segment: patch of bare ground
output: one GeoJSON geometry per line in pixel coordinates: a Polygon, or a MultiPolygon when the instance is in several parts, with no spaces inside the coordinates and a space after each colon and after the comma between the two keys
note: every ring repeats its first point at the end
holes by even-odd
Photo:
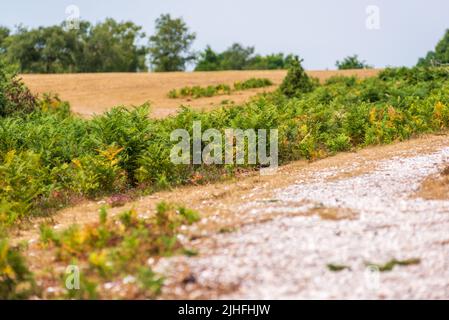
{"type": "Polygon", "coordinates": [[[449,199],[449,163],[446,163],[441,171],[437,174],[433,174],[428,177],[422,182],[420,187],[415,196],[421,198],[428,200],[445,200],[449,199]]]}
{"type": "Polygon", "coordinates": [[[321,218],[325,220],[336,220],[351,219],[355,219],[358,217],[357,213],[352,210],[347,208],[329,207],[317,207],[310,210],[313,214],[316,214],[321,218]]]}

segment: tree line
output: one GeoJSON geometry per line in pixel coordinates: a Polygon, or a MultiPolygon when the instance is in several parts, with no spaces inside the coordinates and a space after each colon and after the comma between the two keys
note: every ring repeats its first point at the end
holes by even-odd
{"type": "MultiPolygon", "coordinates": [[[[148,37],[141,27],[130,21],[119,22],[111,18],[95,24],[85,21],[79,21],[77,29],[70,28],[70,24],[66,22],[53,26],[33,28],[18,27],[13,31],[0,25],[0,58],[10,65],[14,65],[20,73],[126,72],[144,72],[150,69],[157,72],[172,71],[184,71],[190,63],[196,71],[241,70],[262,70],[287,69],[294,59],[295,55],[279,53],[265,55],[255,54],[255,47],[247,47],[236,42],[222,52],[216,52],[209,45],[202,52],[194,52],[191,48],[197,36],[189,28],[182,18],[173,18],[168,14],[164,14],[155,20],[155,33],[148,37]]],[[[449,63],[449,29],[434,51],[430,51],[425,58],[419,60],[418,65],[443,64],[449,63]]],[[[337,69],[359,69],[372,67],[354,55],[336,62],[337,69]]]]}
{"type": "Polygon", "coordinates": [[[15,65],[17,70],[22,73],[130,72],[144,72],[150,69],[157,72],[168,71],[184,71],[189,64],[194,64],[196,71],[228,70],[279,69],[287,68],[292,55],[285,56],[281,53],[264,56],[256,54],[254,47],[245,47],[240,44],[234,44],[222,53],[214,52],[209,46],[202,52],[194,52],[191,48],[196,38],[196,34],[190,30],[182,18],[173,18],[168,14],[162,14],[155,22],[155,33],[148,38],[141,26],[129,21],[119,22],[111,18],[99,23],[93,24],[87,21],[79,21],[76,28],[71,28],[68,22],[46,27],[30,28],[19,26],[14,32],[7,28],[0,26],[0,58],[9,65],[15,65]]]}

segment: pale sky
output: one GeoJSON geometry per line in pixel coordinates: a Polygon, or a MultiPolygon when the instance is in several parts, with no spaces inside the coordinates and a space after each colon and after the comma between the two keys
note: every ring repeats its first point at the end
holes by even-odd
{"type": "Polygon", "coordinates": [[[146,34],[152,34],[154,30],[154,21],[161,13],[169,13],[176,17],[182,16],[191,29],[198,34],[193,49],[202,50],[209,43],[214,50],[222,51],[236,41],[248,46],[255,46],[258,53],[265,54],[279,52],[298,54],[305,59],[304,64],[307,69],[335,69],[335,61],[348,55],[357,54],[369,63],[377,67],[392,66],[410,66],[416,64],[417,60],[433,48],[449,26],[449,0],[443,0],[265,0],[126,0],[0,0],[0,25],[5,25],[11,28],[19,24],[30,27],[45,25],[59,24],[67,18],[66,7],[72,4],[80,9],[81,18],[93,22],[104,20],[107,16],[119,20],[130,20],[144,27],[146,34]],[[368,15],[366,11],[368,6],[376,6],[379,10],[379,29],[368,29],[366,25],[368,15]]]}

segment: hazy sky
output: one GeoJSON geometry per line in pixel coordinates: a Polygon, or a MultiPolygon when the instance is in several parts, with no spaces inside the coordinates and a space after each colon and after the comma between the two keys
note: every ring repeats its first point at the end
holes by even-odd
{"type": "Polygon", "coordinates": [[[223,50],[234,42],[255,46],[257,52],[265,54],[275,52],[296,53],[305,59],[305,67],[309,69],[335,68],[335,61],[355,52],[369,63],[379,67],[387,66],[412,65],[429,50],[433,48],[449,26],[449,0],[443,0],[264,0],[126,0],[0,0],[0,24],[12,27],[20,23],[32,27],[59,23],[67,18],[66,7],[72,3],[80,8],[81,18],[94,22],[110,17],[120,20],[131,20],[144,27],[148,35],[154,31],[154,20],[162,13],[170,13],[175,16],[182,16],[192,30],[198,34],[193,49],[201,51],[208,43],[216,50],[223,50]],[[376,12],[367,13],[367,6],[376,6],[379,10],[379,29],[376,28],[376,12]],[[367,29],[367,18],[370,26],[375,28],[367,29]]]}

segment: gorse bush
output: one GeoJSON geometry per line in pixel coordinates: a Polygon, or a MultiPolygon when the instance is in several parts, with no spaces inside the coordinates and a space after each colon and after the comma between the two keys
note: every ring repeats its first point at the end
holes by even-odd
{"type": "Polygon", "coordinates": [[[288,97],[293,97],[305,93],[312,91],[314,87],[314,82],[309,77],[306,73],[301,64],[302,60],[297,57],[295,57],[291,63],[286,77],[279,88],[282,93],[288,97]]]}
{"type": "Polygon", "coordinates": [[[218,95],[223,95],[230,94],[234,91],[238,91],[265,87],[273,85],[270,79],[263,78],[252,78],[242,82],[235,82],[232,89],[229,85],[224,84],[212,85],[205,87],[196,86],[190,87],[184,87],[180,89],[173,89],[168,93],[168,97],[173,99],[178,98],[183,98],[190,97],[195,99],[205,97],[210,97],[218,95]]]}
{"type": "Polygon", "coordinates": [[[335,77],[320,85],[306,76],[298,61],[294,72],[290,72],[279,92],[262,95],[243,105],[216,109],[210,112],[199,112],[184,108],[177,115],[159,120],[150,119],[148,105],[130,109],[119,107],[92,119],[80,119],[67,112],[67,105],[54,98],[41,99],[36,110],[32,113],[18,116],[14,114],[0,119],[0,217],[3,224],[12,224],[19,219],[51,211],[70,202],[71,197],[96,197],[125,192],[132,188],[149,192],[182,184],[199,184],[232,176],[237,169],[254,170],[260,167],[259,161],[256,165],[213,165],[173,164],[170,158],[170,151],[176,143],[170,140],[170,133],[176,129],[186,129],[192,138],[192,121],[202,121],[202,132],[213,127],[223,133],[226,128],[253,129],[279,129],[279,164],[300,158],[314,159],[360,146],[384,143],[405,139],[417,134],[447,129],[449,123],[448,70],[443,68],[386,69],[376,77],[361,80],[353,77],[335,77]]]}

